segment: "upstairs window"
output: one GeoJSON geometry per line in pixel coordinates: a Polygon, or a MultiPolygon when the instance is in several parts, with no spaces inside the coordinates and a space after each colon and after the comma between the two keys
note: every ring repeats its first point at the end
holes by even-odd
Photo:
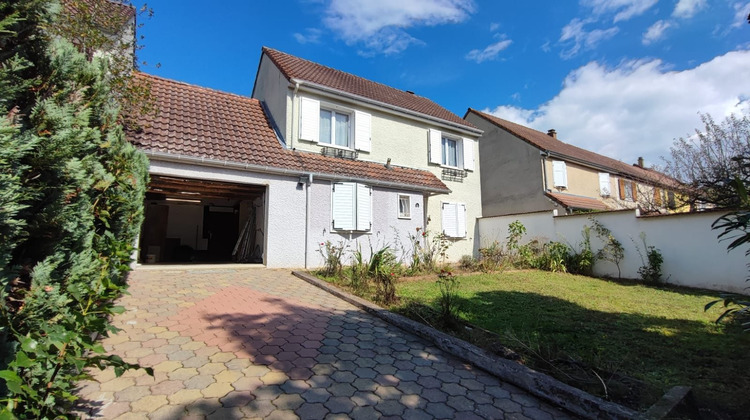
{"type": "Polygon", "coordinates": [[[567,180],[567,176],[566,163],[563,161],[553,161],[553,175],[554,187],[559,188],[567,188],[568,185],[567,180]]]}
{"type": "Polygon", "coordinates": [[[363,184],[355,183],[334,183],[332,187],[332,224],[334,229],[349,231],[369,231],[372,227],[372,192],[371,187],[363,184]]]}
{"type": "Polygon", "coordinates": [[[471,139],[446,135],[439,130],[428,129],[429,153],[429,162],[434,164],[471,171],[475,170],[474,149],[476,145],[475,141],[471,139]]]}
{"type": "Polygon", "coordinates": [[[599,177],[600,195],[603,197],[609,197],[611,194],[610,177],[610,173],[599,173],[599,177]]]}
{"type": "Polygon", "coordinates": [[[637,192],[635,183],[632,181],[621,179],[619,181],[619,198],[622,200],[633,201],[637,201],[637,192]]]}
{"type": "Polygon", "coordinates": [[[321,104],[320,100],[300,96],[299,139],[318,143],[322,145],[328,145],[358,150],[367,152],[371,152],[371,114],[357,110],[352,110],[329,103],[321,104]]]}
{"type": "Polygon", "coordinates": [[[321,108],[320,111],[319,136],[319,142],[347,148],[351,148],[351,137],[350,114],[321,108]]]}

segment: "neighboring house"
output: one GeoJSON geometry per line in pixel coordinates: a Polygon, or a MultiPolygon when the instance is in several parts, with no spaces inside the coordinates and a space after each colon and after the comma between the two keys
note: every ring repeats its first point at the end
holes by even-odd
{"type": "Polygon", "coordinates": [[[480,158],[482,169],[482,204],[484,216],[506,215],[558,209],[561,214],[591,211],[602,211],[632,208],[640,208],[642,212],[666,212],[675,207],[674,180],[661,173],[645,168],[641,158],[638,164],[631,165],[577,147],[558,140],[555,130],[543,133],[470,108],[464,118],[484,131],[480,141],[480,158]]]}
{"type": "Polygon", "coordinates": [[[255,261],[271,267],[314,267],[323,265],[322,243],[348,244],[349,249],[389,246],[398,254],[409,249],[409,236],[425,229],[451,237],[451,260],[473,252],[476,219],[481,216],[479,165],[472,157],[477,155],[479,129],[429,100],[282,53],[264,48],[252,99],[143,74],[137,76],[150,84],[159,113],[140,118],[138,130],[127,133],[131,141],[149,156],[151,180],[146,201],[146,218],[140,241],[140,261],[255,261]]]}

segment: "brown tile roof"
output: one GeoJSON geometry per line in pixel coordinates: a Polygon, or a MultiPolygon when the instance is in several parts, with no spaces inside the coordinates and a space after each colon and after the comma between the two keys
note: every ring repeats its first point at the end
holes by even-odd
{"type": "Polygon", "coordinates": [[[288,80],[295,79],[309,82],[408,110],[436,118],[472,129],[477,129],[474,125],[451,112],[429,99],[357,76],[275,50],[264,46],[262,51],[271,59],[288,80]]]}
{"type": "Polygon", "coordinates": [[[596,199],[568,194],[556,193],[545,193],[548,197],[568,208],[576,209],[597,210],[612,210],[606,204],[596,199]]]}
{"type": "Polygon", "coordinates": [[[660,185],[676,185],[674,180],[662,173],[652,170],[628,164],[578,147],[565,143],[542,132],[469,108],[467,113],[473,113],[502,128],[541,150],[549,151],[567,157],[606,168],[613,173],[643,181],[660,185]]]}
{"type": "Polygon", "coordinates": [[[140,117],[137,122],[141,129],[127,131],[128,139],[139,148],[146,151],[254,165],[271,168],[289,170],[293,174],[314,173],[354,179],[367,179],[388,184],[403,184],[418,190],[451,191],[435,175],[427,171],[393,166],[390,170],[381,164],[359,161],[354,161],[285,149],[280,143],[259,101],[254,99],[140,73],[135,76],[141,81],[149,83],[159,114],[140,117]]]}

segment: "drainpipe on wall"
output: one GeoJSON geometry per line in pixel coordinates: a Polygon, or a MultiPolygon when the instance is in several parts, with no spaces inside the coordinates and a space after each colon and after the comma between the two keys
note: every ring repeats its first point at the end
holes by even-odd
{"type": "Polygon", "coordinates": [[[306,207],[305,230],[304,261],[304,265],[305,269],[309,269],[308,264],[309,237],[310,217],[310,190],[313,179],[313,174],[307,174],[307,179],[305,183],[306,197],[306,207]]]}
{"type": "Polygon", "coordinates": [[[294,142],[295,132],[294,134],[295,126],[295,118],[296,100],[297,94],[299,87],[299,81],[295,82],[295,87],[293,93],[292,102],[291,107],[292,105],[292,115],[290,139],[290,144],[289,148],[293,150],[294,148],[294,142]]]}
{"type": "Polygon", "coordinates": [[[544,192],[545,192],[549,191],[547,183],[548,185],[546,166],[546,160],[549,156],[549,152],[545,151],[541,151],[540,153],[541,157],[541,163],[543,171],[543,188],[544,192]]]}

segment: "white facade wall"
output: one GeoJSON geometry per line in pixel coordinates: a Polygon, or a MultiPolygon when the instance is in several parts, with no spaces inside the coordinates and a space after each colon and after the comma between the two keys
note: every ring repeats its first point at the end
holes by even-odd
{"type": "MultiPolygon", "coordinates": [[[[664,216],[636,217],[635,211],[623,211],[554,217],[552,212],[545,212],[484,218],[479,220],[480,242],[484,247],[496,240],[501,243],[506,243],[508,225],[518,219],[528,230],[521,242],[525,243],[535,238],[564,242],[579,250],[584,225],[593,225],[588,217],[594,217],[613,233],[614,237],[620,241],[625,249],[625,257],[620,265],[623,278],[639,279],[638,268],[644,265],[636,249],[636,244],[644,254],[640,233],[645,232],[647,245],[659,249],[664,259],[662,279],[669,284],[747,294],[750,283],[745,281],[749,274],[743,248],[727,252],[727,242],[718,242],[717,235],[721,232],[711,229],[711,224],[723,213],[687,213],[664,216]]],[[[616,277],[618,273],[615,265],[606,261],[599,261],[594,268],[595,275],[616,277]]],[[[592,231],[591,236],[594,253],[601,248],[602,244],[592,231]]]]}

